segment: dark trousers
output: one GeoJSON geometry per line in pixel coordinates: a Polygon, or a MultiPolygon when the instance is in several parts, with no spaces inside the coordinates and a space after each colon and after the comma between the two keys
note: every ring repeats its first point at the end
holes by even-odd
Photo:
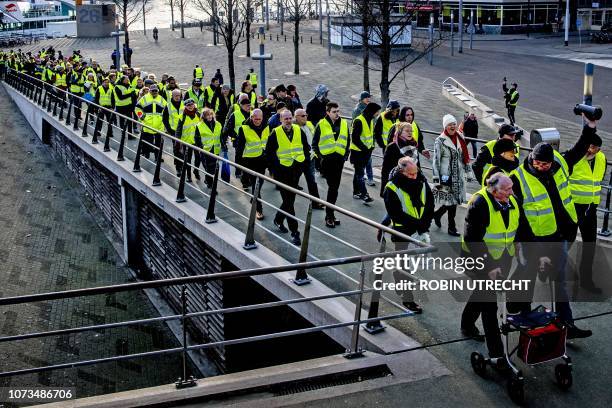
{"type": "Polygon", "coordinates": [[[96,107],[91,103],[86,103],[87,105],[86,115],[84,121],[83,131],[85,134],[89,125],[89,119],[93,120],[93,118],[95,115],[96,111],[96,107]]]}
{"type": "Polygon", "coordinates": [[[448,212],[448,231],[456,231],[456,226],[455,219],[456,215],[457,205],[453,205],[449,206],[442,206],[434,212],[434,218],[441,219],[444,214],[448,212]]]}
{"type": "MultiPolygon", "coordinates": [[[[240,164],[246,167],[251,170],[264,175],[267,165],[263,155],[257,158],[241,158],[240,164]]],[[[242,177],[247,180],[242,181],[251,186],[251,194],[255,195],[256,184],[256,180],[255,176],[247,173],[243,171],[242,177]]],[[[259,213],[263,212],[263,208],[261,203],[258,199],[256,208],[259,213]]],[[[261,198],[261,188],[259,193],[258,198],[261,198]]],[[[260,183],[264,184],[263,183],[263,179],[260,179],[260,183]]]]}
{"type": "MultiPolygon", "coordinates": [[[[148,159],[151,153],[153,153],[157,159],[157,156],[161,142],[161,136],[157,133],[151,133],[144,131],[145,128],[143,127],[143,131],[141,132],[142,146],[141,152],[144,157],[148,159]]],[[[178,156],[182,158],[182,154],[178,156]]]]}
{"type": "Polygon", "coordinates": [[[592,274],[593,270],[592,266],[595,256],[597,233],[597,204],[575,204],[575,206],[578,218],[578,224],[582,238],[582,252],[580,266],[580,280],[581,284],[588,284],[593,282],[592,274]]]}
{"type": "Polygon", "coordinates": [[[314,165],[314,160],[309,160],[304,162],[303,170],[304,176],[306,180],[309,194],[319,198],[319,194],[315,176],[314,171],[315,170],[314,165]]]}
{"type": "MultiPolygon", "coordinates": [[[[332,204],[336,203],[338,196],[338,190],[340,185],[344,163],[344,157],[334,153],[323,157],[321,161],[321,171],[327,182],[328,188],[326,201],[332,204]]],[[[326,207],[326,218],[334,218],[334,210],[326,207]]]]}
{"type": "MultiPolygon", "coordinates": [[[[411,277],[406,273],[402,273],[396,269],[393,274],[394,280],[397,284],[403,280],[415,281],[415,278],[411,277]]],[[[402,297],[402,302],[413,302],[414,300],[413,292],[409,290],[396,290],[397,294],[402,297]]],[[[410,244],[409,242],[399,241],[394,242],[395,250],[398,251],[407,250],[410,244]]],[[[401,231],[405,234],[407,232],[401,231]]],[[[411,235],[410,233],[406,235],[411,235]]]]}
{"type": "Polygon", "coordinates": [[[516,106],[514,106],[508,105],[507,108],[508,117],[511,123],[511,125],[514,125],[515,123],[515,114],[516,106]]]}
{"type": "Polygon", "coordinates": [[[123,138],[127,131],[127,133],[129,138],[132,138],[133,130],[133,122],[122,117],[124,116],[132,118],[132,114],[133,110],[130,104],[126,106],[122,106],[116,107],[117,112],[123,116],[120,116],[119,117],[119,125],[121,129],[121,137],[123,138]]]}
{"type": "Polygon", "coordinates": [[[461,327],[468,328],[474,325],[479,316],[481,317],[488,351],[491,358],[494,358],[503,356],[503,345],[498,324],[497,311],[497,301],[495,292],[491,291],[483,291],[475,290],[470,297],[463,311],[461,319],[461,327]]]}
{"type": "Polygon", "coordinates": [[[197,153],[199,156],[199,161],[207,174],[205,176],[205,184],[211,189],[213,181],[213,176],[215,171],[217,160],[213,157],[210,156],[203,153],[197,153]]]}
{"type": "Polygon", "coordinates": [[[353,150],[351,153],[351,161],[354,167],[353,188],[353,195],[366,195],[368,194],[364,180],[366,167],[371,155],[371,151],[363,152],[353,150]]]}
{"type": "Polygon", "coordinates": [[[94,135],[99,136],[102,125],[102,119],[105,119],[107,123],[107,137],[113,137],[113,131],[111,123],[112,123],[113,114],[111,111],[104,109],[100,109],[97,118],[95,126],[94,135]]]}
{"type": "MultiPolygon", "coordinates": [[[[293,167],[286,167],[275,173],[275,179],[280,182],[286,184],[291,187],[297,188],[300,176],[301,176],[301,169],[299,163],[294,163],[293,167]]],[[[295,194],[284,189],[285,188],[280,187],[280,191],[282,202],[280,209],[291,215],[295,215],[294,202],[295,204],[295,194]]],[[[281,212],[277,212],[275,218],[275,223],[282,224],[287,217],[287,223],[289,230],[293,233],[298,231],[298,224],[296,220],[287,216],[281,212]]]]}

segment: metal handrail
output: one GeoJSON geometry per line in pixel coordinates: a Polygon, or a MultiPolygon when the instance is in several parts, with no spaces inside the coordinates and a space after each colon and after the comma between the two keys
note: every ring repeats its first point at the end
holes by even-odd
{"type": "Polygon", "coordinates": [[[475,96],[472,91],[471,91],[466,87],[458,81],[452,77],[447,77],[442,83],[443,86],[447,84],[447,82],[452,82],[455,84],[451,86],[453,86],[461,90],[465,93],[473,97],[475,96]]]}
{"type": "Polygon", "coordinates": [[[359,222],[383,231],[400,239],[422,247],[427,247],[431,246],[390,228],[337,205],[329,203],[321,199],[282,183],[264,174],[258,173],[248,168],[230,160],[214,154],[198,147],[187,143],[177,138],[159,130],[114,111],[78,96],[72,94],[68,91],[55,87],[27,74],[18,72],[9,67],[7,73],[13,72],[17,73],[16,77],[22,76],[41,83],[43,88],[52,88],[57,91],[64,93],[67,97],[76,98],[99,109],[102,109],[118,117],[122,118],[140,126],[150,129],[161,135],[194,151],[204,154],[217,160],[228,164],[246,173],[278,186],[292,193],[300,196],[312,202],[320,204],[349,217],[354,219],[359,222]]]}

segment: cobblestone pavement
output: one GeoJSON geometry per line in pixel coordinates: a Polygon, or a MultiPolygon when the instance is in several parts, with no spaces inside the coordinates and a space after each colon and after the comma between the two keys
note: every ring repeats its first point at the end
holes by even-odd
{"type": "MultiPolygon", "coordinates": [[[[129,280],[128,273],[105,234],[89,211],[96,211],[76,185],[65,177],[62,165],[51,156],[48,148],[41,143],[7,95],[4,88],[0,87],[0,151],[3,180],[0,186],[0,262],[3,268],[0,277],[0,297],[4,297],[123,283],[129,280]]],[[[176,340],[164,325],[152,324],[128,329],[121,328],[42,338],[1,344],[0,351],[2,371],[15,370],[159,349],[178,346],[176,340]]],[[[35,303],[0,308],[0,336],[6,336],[159,316],[143,292],[126,292],[111,296],[97,296],[35,303]]],[[[0,387],[41,386],[76,387],[78,397],[171,383],[179,376],[180,359],[177,354],[154,358],[140,359],[0,379],[0,387]]]]}

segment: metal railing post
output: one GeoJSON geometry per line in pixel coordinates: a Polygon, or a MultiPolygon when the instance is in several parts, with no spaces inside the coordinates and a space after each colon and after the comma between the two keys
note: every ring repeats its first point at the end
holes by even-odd
{"type": "Polygon", "coordinates": [[[181,168],[181,172],[179,181],[179,185],[177,191],[177,196],[175,201],[178,203],[185,202],[186,198],[184,192],[185,185],[186,179],[187,166],[188,166],[187,160],[189,152],[189,147],[186,145],[183,146],[184,150],[183,161],[181,168]]]}
{"type": "Polygon", "coordinates": [[[61,99],[60,97],[60,109],[59,120],[62,121],[63,119],[65,103],[65,99],[66,94],[61,94],[63,95],[61,99]]]}
{"type": "Polygon", "coordinates": [[[183,285],[181,292],[181,302],[182,314],[181,321],[183,342],[182,361],[183,376],[179,378],[175,384],[176,388],[179,389],[191,387],[196,386],[196,379],[192,376],[187,377],[187,354],[188,350],[187,339],[186,325],[187,303],[187,292],[186,285],[183,285]]]}
{"type": "Polygon", "coordinates": [[[52,114],[54,116],[58,115],[57,114],[57,107],[59,100],[59,95],[56,94],[54,97],[53,111],[52,114]]]}
{"type": "Polygon", "coordinates": [[[139,141],[137,146],[136,153],[134,161],[133,172],[141,172],[140,161],[143,141],[142,136],[142,134],[139,138],[139,141]]]}
{"type": "MultiPolygon", "coordinates": [[[[124,155],[124,148],[126,137],[126,133],[124,128],[121,134],[120,142],[118,150],[117,161],[123,161],[125,160],[124,155]]],[[[127,121],[128,120],[124,121],[124,126],[127,126],[127,121]]]]}
{"type": "MultiPolygon", "coordinates": [[[[69,104],[66,119],[66,125],[69,126],[71,125],[71,121],[70,119],[71,113],[73,106],[73,97],[71,96],[69,96],[69,104]]],[[[76,122],[76,117],[75,120],[76,122]]]]}
{"type": "MultiPolygon", "coordinates": [[[[309,204],[307,215],[305,223],[304,234],[300,250],[299,261],[301,263],[306,261],[308,253],[308,247],[312,216],[312,200],[309,204]]],[[[311,280],[308,276],[304,268],[297,268],[295,279],[293,279],[293,283],[299,286],[302,286],[311,283],[311,280]]]]}
{"type": "Polygon", "coordinates": [[[611,172],[607,190],[606,199],[606,203],[605,207],[607,211],[605,212],[602,227],[598,231],[598,235],[607,237],[612,235],[612,232],[608,229],[609,221],[609,216],[610,204],[612,192],[612,170],[611,172]]]}
{"type": "MultiPolygon", "coordinates": [[[[92,144],[98,144],[98,133],[100,132],[96,132],[95,126],[94,128],[94,132],[92,138],[92,144]]],[[[96,119],[96,123],[97,125],[97,120],[99,119],[96,119]]]]}
{"type": "Polygon", "coordinates": [[[256,215],[257,206],[257,202],[261,189],[262,181],[258,176],[257,182],[253,196],[251,208],[247,230],[245,238],[245,242],[243,248],[247,250],[251,250],[257,248],[254,238],[254,231],[256,215]]]}
{"type": "Polygon", "coordinates": [[[205,223],[213,223],[217,222],[215,214],[215,207],[217,192],[218,181],[220,168],[219,161],[217,161],[215,167],[215,173],[214,173],[210,196],[205,221],[205,223]]]}
{"type": "MultiPolygon", "coordinates": [[[[108,152],[111,150],[110,147],[110,138],[108,132],[105,138],[104,146],[103,150],[104,152],[108,152]]],[[[109,122],[108,125],[109,127],[112,126],[109,122]]]]}
{"type": "MultiPolygon", "coordinates": [[[[379,310],[380,294],[380,290],[376,290],[372,292],[368,314],[368,319],[373,319],[378,317],[379,310]]],[[[364,327],[364,330],[370,334],[376,334],[385,330],[385,328],[382,324],[380,320],[367,323],[364,327]]],[[[386,248],[386,241],[384,232],[383,231],[380,244],[379,253],[383,253],[386,248]]],[[[381,279],[383,278],[382,273],[379,277],[381,279]]]]}
{"type": "Polygon", "coordinates": [[[359,346],[359,332],[360,326],[359,322],[361,319],[361,310],[363,302],[363,293],[365,281],[365,262],[362,261],[361,265],[359,285],[359,291],[360,291],[358,299],[356,303],[356,307],[354,317],[354,321],[356,322],[353,326],[352,336],[351,343],[347,351],[344,356],[345,358],[350,359],[364,356],[363,355],[363,350],[359,346]]]}
{"type": "Polygon", "coordinates": [[[159,186],[162,184],[160,178],[161,165],[163,157],[163,149],[164,141],[163,136],[160,140],[159,150],[159,154],[157,156],[156,164],[153,179],[152,186],[159,186]]]}

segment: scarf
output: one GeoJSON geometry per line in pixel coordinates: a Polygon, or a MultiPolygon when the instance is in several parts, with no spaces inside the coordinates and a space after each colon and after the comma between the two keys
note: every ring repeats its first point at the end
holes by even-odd
{"type": "Polygon", "coordinates": [[[445,128],[444,133],[445,135],[450,138],[450,139],[456,147],[457,145],[457,141],[459,141],[462,153],[462,158],[463,164],[469,164],[470,160],[470,159],[465,140],[460,136],[458,132],[456,132],[452,135],[449,134],[445,128]]]}

